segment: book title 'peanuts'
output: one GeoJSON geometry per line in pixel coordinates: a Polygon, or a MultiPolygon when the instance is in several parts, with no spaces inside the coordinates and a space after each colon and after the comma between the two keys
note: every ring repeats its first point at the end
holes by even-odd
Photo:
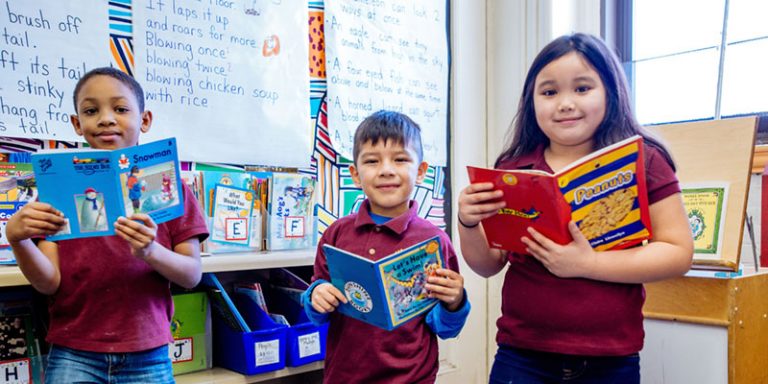
{"type": "Polygon", "coordinates": [[[591,186],[587,186],[578,188],[574,191],[574,201],[576,204],[580,204],[584,201],[590,200],[614,190],[622,186],[630,183],[633,179],[634,173],[630,171],[618,172],[615,176],[614,176],[606,180],[591,186]]]}

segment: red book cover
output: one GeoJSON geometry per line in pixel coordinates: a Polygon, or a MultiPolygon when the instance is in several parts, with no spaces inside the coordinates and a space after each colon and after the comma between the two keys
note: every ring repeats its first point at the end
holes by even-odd
{"type": "Polygon", "coordinates": [[[621,249],[637,244],[651,237],[643,152],[643,142],[641,136],[634,136],[581,158],[553,174],[537,170],[504,170],[472,167],[468,167],[470,183],[493,182],[497,189],[503,190],[506,207],[499,210],[498,214],[481,221],[490,247],[526,254],[525,246],[520,240],[522,236],[528,236],[527,227],[532,227],[559,244],[568,244],[572,239],[566,225],[573,219],[595,250],[621,249]]]}

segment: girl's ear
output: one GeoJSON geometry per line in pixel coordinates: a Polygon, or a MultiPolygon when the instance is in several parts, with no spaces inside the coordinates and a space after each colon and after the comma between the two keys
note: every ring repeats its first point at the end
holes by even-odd
{"type": "Polygon", "coordinates": [[[77,115],[75,114],[71,114],[70,117],[70,121],[77,135],[82,136],[83,136],[82,127],[81,129],[81,124],[77,115]]]}
{"type": "Polygon", "coordinates": [[[416,180],[416,184],[419,184],[425,179],[428,168],[428,163],[424,161],[423,161],[419,164],[418,171],[416,180]]]}
{"type": "Polygon", "coordinates": [[[141,116],[142,120],[142,123],[140,129],[142,133],[146,133],[150,130],[153,116],[152,117],[152,112],[148,110],[143,111],[141,116]]]}
{"type": "Polygon", "coordinates": [[[356,187],[361,188],[362,188],[361,180],[360,179],[358,170],[357,170],[355,165],[350,165],[349,168],[350,174],[356,187]]]}

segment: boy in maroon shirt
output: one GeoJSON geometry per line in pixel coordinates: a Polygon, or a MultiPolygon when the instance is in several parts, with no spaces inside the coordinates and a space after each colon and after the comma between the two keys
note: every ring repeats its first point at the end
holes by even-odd
{"type": "MultiPolygon", "coordinates": [[[[158,225],[146,214],[134,214],[129,217],[120,217],[115,224],[116,235],[66,240],[55,242],[40,240],[36,243],[31,239],[54,234],[64,226],[65,220],[60,211],[46,203],[34,202],[27,204],[8,221],[6,235],[22,272],[36,290],[51,297],[49,306],[50,324],[47,339],[52,345],[46,370],[46,382],[55,383],[94,382],[147,383],[174,383],[168,349],[171,340],[170,324],[173,308],[169,281],[186,288],[193,288],[201,278],[199,243],[208,236],[207,227],[189,189],[184,185],[184,216],[158,225]]],[[[152,113],[144,108],[144,96],[140,86],[133,78],[114,68],[97,68],[84,75],[77,84],[74,93],[76,115],[70,116],[74,129],[93,147],[99,149],[116,149],[137,145],[140,133],[149,131],[152,120],[152,113]]]]}
{"type": "Polygon", "coordinates": [[[418,204],[409,199],[416,185],[424,179],[428,165],[422,161],[422,150],[419,126],[406,116],[395,112],[379,111],[365,119],[356,131],[353,151],[354,165],[350,166],[350,172],[356,185],[362,188],[367,197],[357,213],[339,219],[325,231],[319,243],[314,270],[313,283],[302,297],[306,313],[317,324],[330,321],[326,353],[324,379],[325,383],[434,383],[438,368],[438,351],[436,335],[442,338],[455,337],[463,326],[470,309],[463,287],[463,278],[458,272],[457,258],[446,233],[418,215],[418,204]],[[331,285],[323,245],[327,244],[376,260],[439,234],[448,269],[437,269],[437,276],[429,277],[427,287],[430,296],[442,301],[426,314],[414,318],[391,332],[343,315],[335,311],[336,307],[347,300],[343,293],[331,285]]]}

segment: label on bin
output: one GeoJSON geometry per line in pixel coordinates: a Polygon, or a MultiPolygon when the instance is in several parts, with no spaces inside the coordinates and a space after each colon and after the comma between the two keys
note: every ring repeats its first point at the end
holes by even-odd
{"type": "Polygon", "coordinates": [[[309,334],[298,336],[299,357],[302,358],[320,353],[320,339],[319,332],[315,332],[309,334]]]}
{"type": "Polygon", "coordinates": [[[258,366],[273,364],[280,362],[279,344],[279,340],[270,340],[272,341],[258,342],[254,344],[255,352],[255,364],[258,368],[258,366]]]}
{"type": "Polygon", "coordinates": [[[172,363],[188,362],[193,360],[193,338],[182,338],[180,339],[175,339],[170,348],[169,349],[169,353],[172,363]]]}
{"type": "Polygon", "coordinates": [[[5,361],[0,364],[0,373],[4,379],[3,383],[31,383],[32,374],[31,373],[31,360],[28,358],[23,358],[21,359],[5,361]]]}

